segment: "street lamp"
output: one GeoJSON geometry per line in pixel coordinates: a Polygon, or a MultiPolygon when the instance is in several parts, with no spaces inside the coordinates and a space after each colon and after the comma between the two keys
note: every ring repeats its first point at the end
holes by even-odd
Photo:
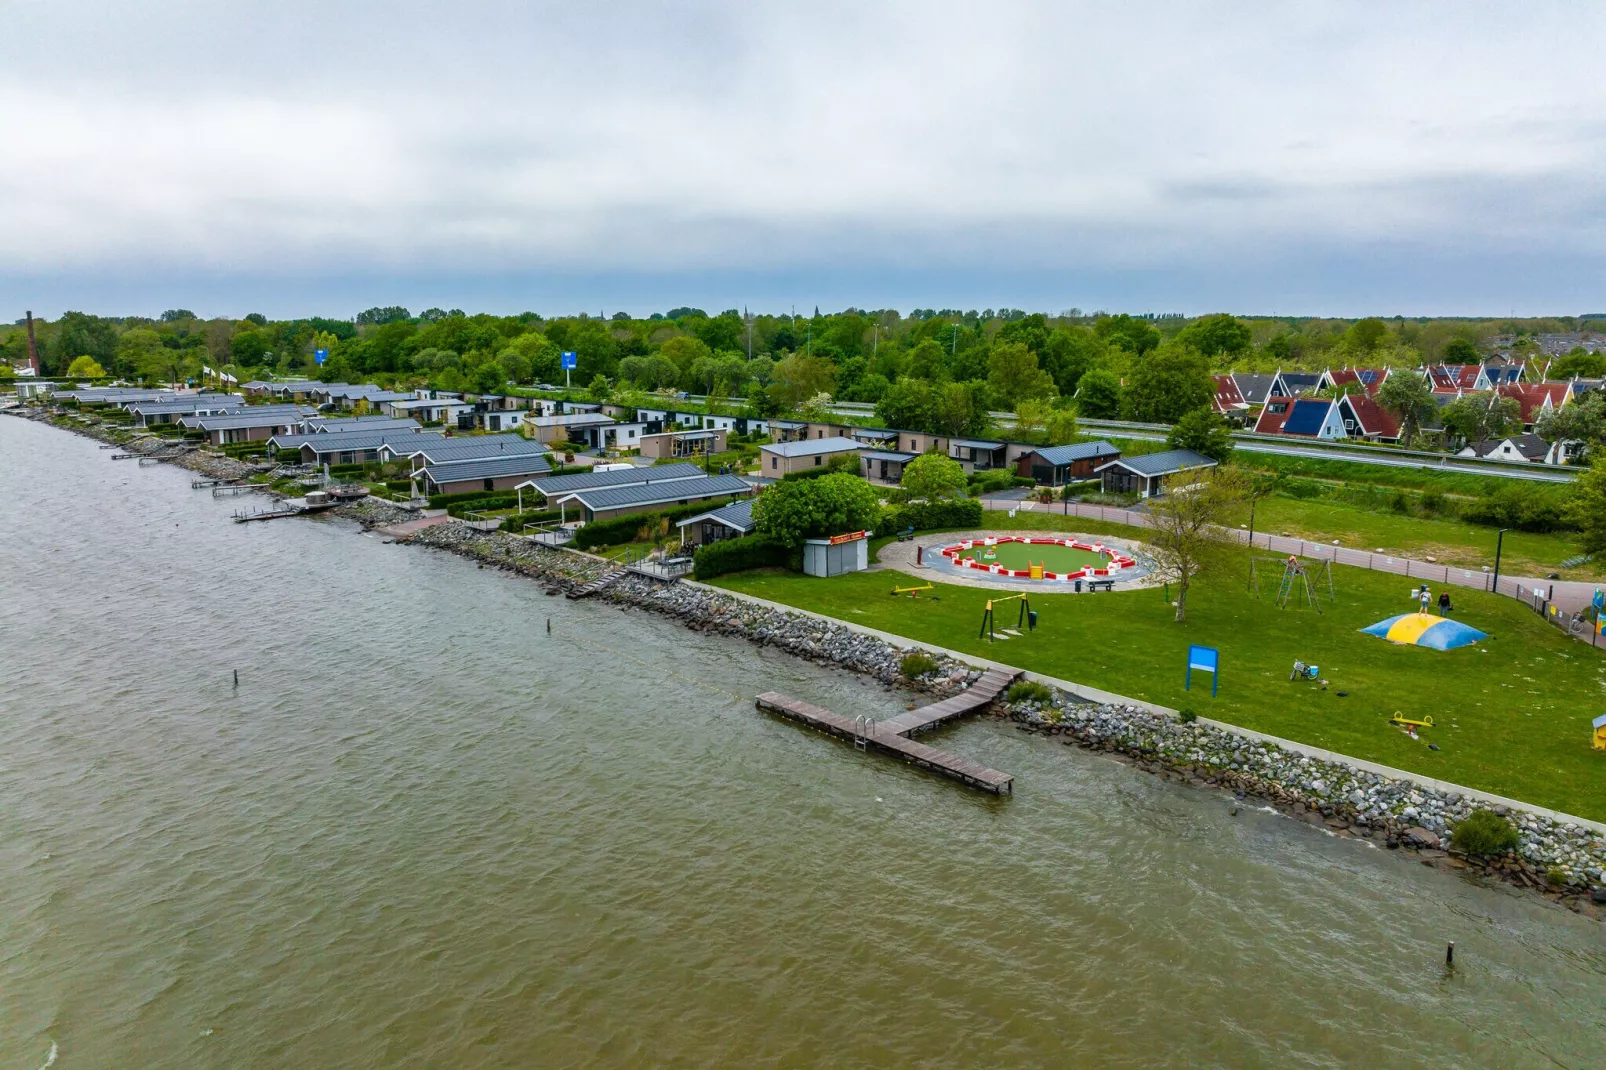
{"type": "Polygon", "coordinates": [[[1503,545],[1503,536],[1508,529],[1500,529],[1497,536],[1497,548],[1493,574],[1493,581],[1490,589],[1498,594],[1498,582],[1501,553],[1503,545]]]}

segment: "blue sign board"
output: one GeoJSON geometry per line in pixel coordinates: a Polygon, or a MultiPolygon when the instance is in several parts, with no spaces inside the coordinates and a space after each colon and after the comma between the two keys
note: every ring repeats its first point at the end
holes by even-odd
{"type": "Polygon", "coordinates": [[[326,360],[328,356],[328,351],[325,349],[315,350],[315,361],[318,365],[322,365],[326,360]]]}
{"type": "Polygon", "coordinates": [[[1196,669],[1210,672],[1212,676],[1212,698],[1216,696],[1219,677],[1219,651],[1215,648],[1194,645],[1190,645],[1185,680],[1185,690],[1191,690],[1191,672],[1196,669]]]}
{"type": "Polygon", "coordinates": [[[565,351],[561,353],[561,367],[565,370],[572,370],[577,368],[577,354],[573,351],[565,351]]]}

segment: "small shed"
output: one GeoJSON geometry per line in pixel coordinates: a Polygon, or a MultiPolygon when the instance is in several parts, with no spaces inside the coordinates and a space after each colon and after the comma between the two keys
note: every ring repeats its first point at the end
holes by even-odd
{"type": "Polygon", "coordinates": [[[803,559],[804,572],[810,576],[827,577],[865,570],[868,565],[867,542],[868,532],[861,531],[825,538],[805,540],[803,559]]]}

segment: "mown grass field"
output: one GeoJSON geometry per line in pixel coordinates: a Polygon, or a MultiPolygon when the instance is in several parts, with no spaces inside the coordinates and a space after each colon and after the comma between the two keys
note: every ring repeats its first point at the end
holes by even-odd
{"type": "MultiPolygon", "coordinates": [[[[1359,569],[1335,568],[1337,599],[1320,614],[1309,608],[1276,609],[1273,580],[1258,599],[1246,590],[1247,552],[1231,551],[1223,570],[1201,581],[1190,595],[1187,621],[1177,624],[1161,589],[1102,594],[1033,594],[1040,621],[1037,632],[993,644],[977,637],[987,590],[940,583],[934,599],[889,596],[905,573],[874,571],[825,580],[773,570],[727,576],[715,583],[740,592],[1176,708],[1187,708],[1230,723],[1592,818],[1606,820],[1606,753],[1592,750],[1590,720],[1606,709],[1606,650],[1597,652],[1561,634],[1514,600],[1453,588],[1457,618],[1492,635],[1478,646],[1450,652],[1393,646],[1358,629],[1408,609],[1409,580],[1359,569]],[[1220,649],[1223,669],[1219,697],[1211,700],[1207,675],[1183,691],[1185,653],[1192,642],[1220,649]],[[1416,718],[1431,714],[1438,725],[1414,742],[1386,721],[1395,712],[1416,718]],[[1329,689],[1288,680],[1294,659],[1318,664],[1329,689]]],[[[1142,532],[1060,517],[988,515],[988,527],[1025,530],[1080,530],[1141,540],[1142,532]]]]}

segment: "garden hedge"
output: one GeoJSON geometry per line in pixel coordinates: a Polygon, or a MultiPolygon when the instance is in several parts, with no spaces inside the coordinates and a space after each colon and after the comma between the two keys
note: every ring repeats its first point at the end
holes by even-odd
{"type": "Polygon", "coordinates": [[[879,536],[894,535],[910,527],[918,531],[935,529],[978,528],[982,526],[983,510],[980,500],[966,498],[934,502],[917,502],[886,508],[875,528],[875,534],[879,536]]]}
{"type": "Polygon", "coordinates": [[[787,547],[764,536],[754,535],[719,541],[701,546],[694,554],[694,574],[697,579],[707,579],[730,573],[765,567],[786,566],[791,555],[787,547]]]}
{"type": "Polygon", "coordinates": [[[638,532],[644,527],[657,525],[659,521],[667,519],[671,525],[677,521],[722,507],[738,499],[728,498],[691,504],[661,511],[633,514],[584,524],[576,534],[575,545],[582,549],[598,546],[617,545],[634,541],[638,532]]]}

